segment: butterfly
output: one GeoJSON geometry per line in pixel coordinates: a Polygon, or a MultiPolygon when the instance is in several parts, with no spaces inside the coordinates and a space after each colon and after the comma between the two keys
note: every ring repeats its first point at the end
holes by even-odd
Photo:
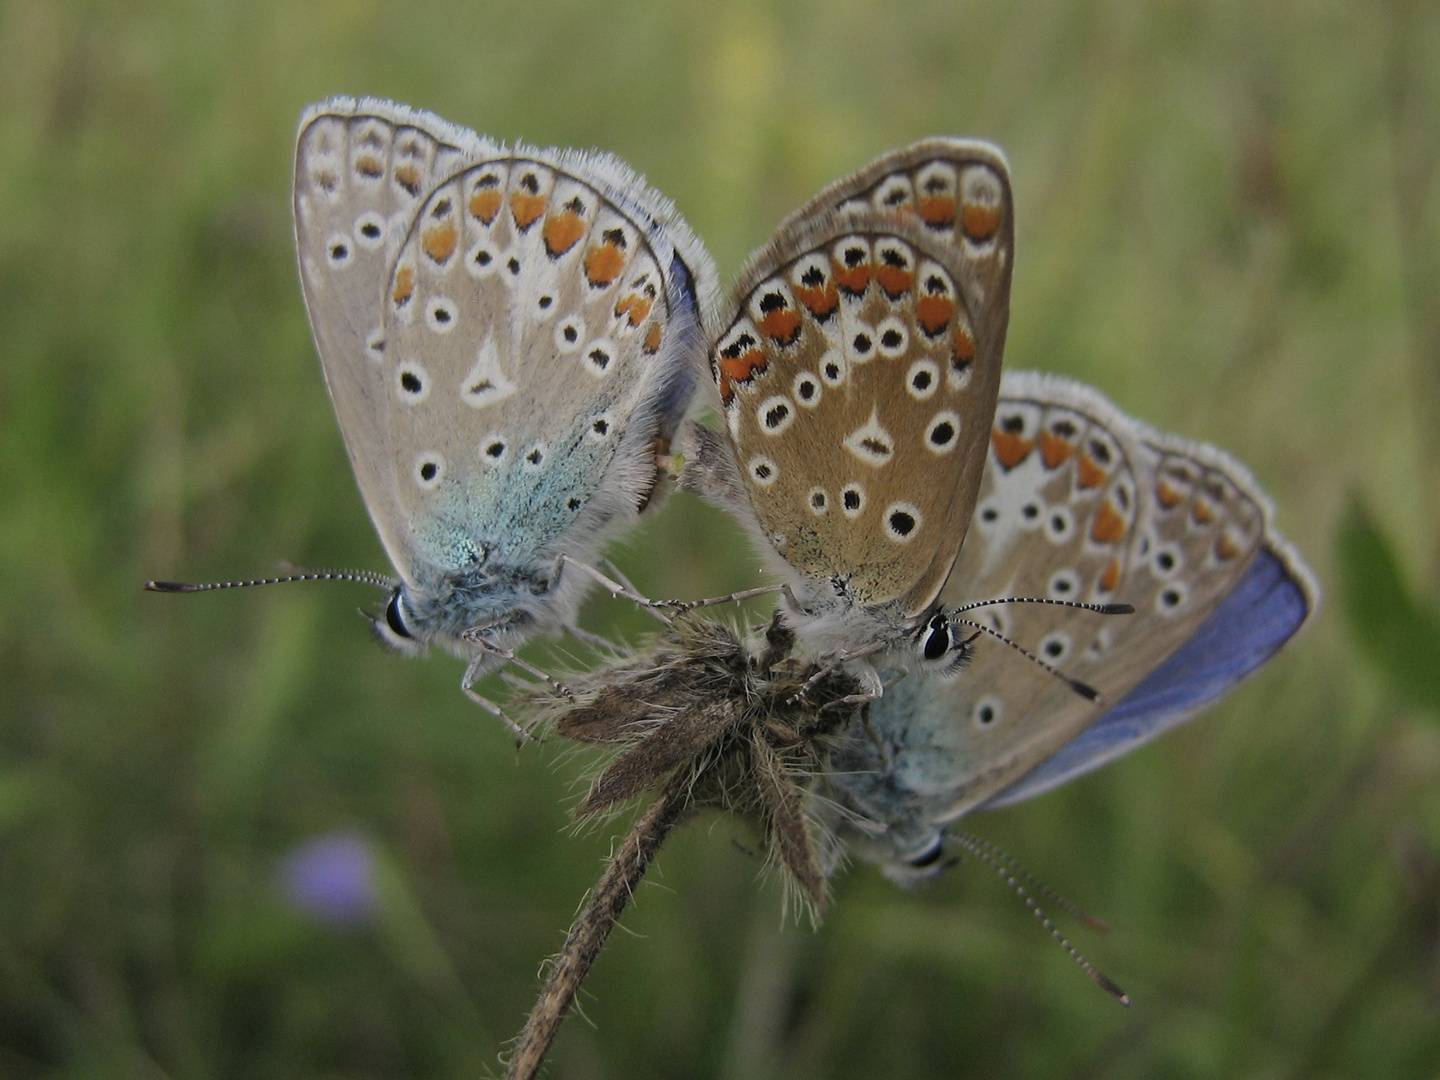
{"type": "Polygon", "coordinates": [[[337,98],[306,110],[299,125],[294,182],[295,235],[304,296],[326,383],[361,494],[398,578],[373,628],[384,643],[409,654],[435,642],[471,661],[463,687],[533,634],[571,626],[588,579],[561,569],[596,556],[605,537],[646,510],[657,480],[657,453],[664,452],[691,400],[703,346],[702,331],[716,288],[712,260],[670,203],[621,162],[607,154],[501,145],[428,114],[383,100],[337,98]]]}
{"type": "Polygon", "coordinates": [[[976,597],[1031,596],[1130,603],[1135,614],[1107,619],[1081,609],[1030,604],[989,604],[972,612],[1026,650],[1097,687],[1105,704],[1098,708],[1015,650],[990,642],[976,651],[958,679],[898,680],[850,728],[826,767],[832,816],[851,846],[901,881],[926,876],[941,866],[947,824],[972,811],[1010,805],[1060,785],[1128,752],[1196,714],[1272,657],[1301,627],[1319,603],[1319,590],[1305,564],[1273,527],[1270,503],[1244,466],[1214,447],[1161,433],[1126,415],[1088,385],[1033,372],[1012,372],[1002,382],[973,521],[941,601],[958,608],[976,597]]]}
{"type": "Polygon", "coordinates": [[[794,629],[809,648],[844,660],[904,644],[921,670],[953,671],[970,654],[970,633],[938,604],[973,516],[1000,382],[1013,259],[1013,213],[1008,168],[998,149],[980,142],[935,137],[892,152],[828,188],[781,223],[773,240],[753,256],[737,281],[731,313],[714,337],[708,360],[725,427],[723,436],[697,424],[687,425],[680,484],[737,515],[785,584],[784,609],[794,629]]]}

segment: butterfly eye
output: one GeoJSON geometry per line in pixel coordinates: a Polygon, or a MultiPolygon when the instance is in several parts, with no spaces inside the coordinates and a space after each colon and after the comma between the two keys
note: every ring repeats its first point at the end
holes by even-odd
{"type": "Polygon", "coordinates": [[[409,640],[414,640],[414,637],[405,624],[401,606],[400,590],[396,589],[392,594],[385,611],[385,620],[387,625],[397,636],[409,640]]]}
{"type": "Polygon", "coordinates": [[[927,661],[938,661],[949,652],[951,645],[951,638],[948,621],[944,615],[937,613],[928,622],[924,635],[922,654],[927,661]]]}

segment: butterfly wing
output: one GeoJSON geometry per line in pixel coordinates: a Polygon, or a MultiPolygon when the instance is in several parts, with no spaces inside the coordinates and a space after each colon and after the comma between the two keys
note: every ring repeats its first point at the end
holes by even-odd
{"type": "Polygon", "coordinates": [[[384,309],[393,370],[389,393],[396,496],[420,557],[444,568],[480,559],[523,565],[532,552],[543,560],[564,536],[570,553],[582,557],[603,525],[641,510],[655,482],[656,441],[668,440],[689,402],[697,368],[702,285],[712,277],[708,259],[669,210],[613,158],[528,151],[473,163],[430,193],[397,257],[384,309]]]}
{"type": "Polygon", "coordinates": [[[983,805],[982,809],[995,809],[1028,799],[1110,762],[1191,718],[1272,657],[1298,631],[1315,607],[1318,595],[1307,570],[1288,546],[1272,536],[1257,554],[1239,584],[1212,612],[1195,634],[1117,704],[1053,755],[983,805]]]}
{"type": "Polygon", "coordinates": [[[622,164],[604,155],[501,148],[433,117],[381,102],[331,102],[302,123],[297,169],[296,209],[303,278],[324,369],[362,492],[390,557],[409,585],[427,588],[457,569],[480,563],[517,570],[551,560],[560,549],[585,558],[604,526],[643,509],[655,480],[655,441],[668,439],[691,397],[702,319],[715,287],[711,261],[670,205],[622,164]],[[356,256],[338,266],[332,252],[347,243],[356,256]],[[384,221],[381,241],[371,227],[384,221]]]}
{"type": "Polygon", "coordinates": [[[886,750],[884,756],[861,735],[837,761],[837,785],[861,815],[890,826],[911,852],[939,826],[1006,792],[996,805],[1042,790],[1020,780],[1074,741],[1079,756],[1063,758],[1044,786],[1050,786],[1129,749],[1170,718],[1192,713],[1269,657],[1297,628],[1315,601],[1308,574],[1271,528],[1269,504],[1242,466],[1213,448],[1157,434],[1128,418],[1090,387],[1033,373],[1011,373],[1002,389],[975,521],[943,599],[948,604],[1004,596],[1133,603],[1135,614],[1106,616],[1040,604],[1003,604],[978,608],[973,614],[1041,658],[1098,689],[1117,715],[1087,744],[1084,736],[1104,711],[1004,644],[981,638],[973,662],[953,680],[903,680],[872,705],[870,723],[886,750]],[[1257,618],[1255,632],[1226,652],[1211,650],[1241,616],[1257,618]]]}
{"type": "Polygon", "coordinates": [[[752,258],[738,280],[734,313],[717,336],[710,358],[733,453],[728,496],[716,499],[737,510],[796,583],[824,596],[842,589],[862,605],[896,604],[907,617],[930,605],[950,571],[973,504],[999,380],[1013,248],[1010,189],[1004,159],[987,145],[933,139],[885,157],[827,190],[783,223],[773,241],[752,258]]]}
{"type": "Polygon", "coordinates": [[[406,565],[403,520],[397,512],[389,446],[389,369],[385,347],[383,297],[395,256],[425,195],[469,160],[496,152],[492,145],[431,115],[379,100],[334,99],[304,111],[297,140],[293,206],[300,277],[316,347],[350,461],[364,500],[392,562],[403,571],[406,565]]]}

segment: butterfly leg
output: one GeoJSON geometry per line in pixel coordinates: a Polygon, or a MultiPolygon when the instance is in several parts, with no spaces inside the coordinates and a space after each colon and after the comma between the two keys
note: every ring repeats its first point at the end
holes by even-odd
{"type": "Polygon", "coordinates": [[[590,648],[600,652],[613,652],[617,646],[607,639],[584,629],[576,624],[571,623],[564,626],[566,632],[590,648]]]}
{"type": "Polygon", "coordinates": [[[861,703],[875,700],[883,695],[884,685],[873,665],[865,658],[885,648],[887,643],[880,641],[840,655],[810,676],[796,693],[787,702],[792,704],[800,700],[825,677],[844,668],[847,664],[859,660],[864,662],[856,665],[855,673],[862,685],[863,693],[856,695],[850,695],[836,703],[861,703]]]}
{"type": "Polygon", "coordinates": [[[551,577],[552,582],[557,581],[565,565],[570,565],[590,576],[615,597],[625,597],[644,609],[650,610],[669,626],[671,620],[658,610],[659,608],[681,606],[684,602],[672,601],[658,601],[650,599],[627,585],[608,576],[595,567],[562,553],[557,557],[551,577]]]}
{"type": "Polygon", "coordinates": [[[505,724],[515,738],[517,747],[523,746],[527,741],[535,741],[535,737],[531,733],[508,716],[499,705],[480,694],[476,691],[462,679],[461,688],[463,693],[473,702],[481,707],[505,724]]]}

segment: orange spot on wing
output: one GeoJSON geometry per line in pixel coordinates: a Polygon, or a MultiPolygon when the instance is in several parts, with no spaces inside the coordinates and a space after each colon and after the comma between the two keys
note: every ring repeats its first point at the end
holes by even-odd
{"type": "Polygon", "coordinates": [[[999,206],[989,206],[973,203],[967,203],[962,210],[961,221],[963,231],[968,238],[977,242],[987,241],[995,234],[1001,224],[1001,212],[999,206]]]}
{"type": "Polygon", "coordinates": [[[621,299],[617,304],[614,310],[616,317],[628,316],[630,326],[638,326],[649,315],[654,303],[653,298],[636,293],[630,293],[621,299]]]}
{"type": "Polygon", "coordinates": [[[618,278],[625,264],[624,254],[616,244],[608,242],[590,248],[585,259],[585,272],[591,287],[601,287],[610,285],[618,278]]]}
{"type": "Polygon", "coordinates": [[[819,321],[828,318],[836,309],[839,303],[838,290],[833,282],[827,280],[823,285],[812,288],[801,285],[793,286],[794,295],[819,321]]]}
{"type": "Polygon", "coordinates": [[[894,299],[912,289],[914,282],[914,273],[908,269],[882,263],[875,271],[875,277],[889,298],[894,299]]]}
{"type": "Polygon", "coordinates": [[[543,213],[546,205],[546,197],[523,190],[516,190],[510,195],[511,214],[518,228],[523,231],[529,228],[543,213]]]}
{"type": "Polygon", "coordinates": [[[456,250],[459,234],[455,225],[449,221],[439,225],[430,226],[422,232],[422,249],[434,262],[442,264],[449,260],[456,250]]]}
{"type": "Polygon", "coordinates": [[[992,441],[997,459],[1006,470],[1011,469],[1022,462],[1034,448],[1034,440],[1025,438],[1019,434],[995,430],[992,434],[992,441]]]}
{"type": "Polygon", "coordinates": [[[560,213],[547,218],[543,228],[543,237],[548,254],[554,257],[569,251],[585,233],[585,225],[581,217],[572,210],[565,210],[560,213]]]}
{"type": "Polygon", "coordinates": [[[658,351],[662,340],[663,332],[659,323],[652,323],[647,330],[642,347],[644,352],[648,354],[653,354],[658,351]]]}
{"type": "Polygon", "coordinates": [[[957,208],[956,199],[952,194],[921,196],[918,201],[918,213],[922,220],[932,227],[952,227],[956,218],[957,208]]]}
{"type": "Polygon", "coordinates": [[[1233,537],[1228,532],[1222,534],[1215,545],[1215,553],[1218,559],[1223,562],[1231,560],[1239,554],[1241,549],[1233,537]]]}
{"type": "Polygon", "coordinates": [[[397,182],[412,196],[418,195],[420,189],[421,177],[419,169],[412,165],[403,165],[396,168],[394,175],[397,182]]]}
{"type": "Polygon", "coordinates": [[[799,335],[801,326],[801,316],[792,308],[786,307],[775,309],[767,313],[758,324],[760,331],[783,346],[794,342],[799,335]]]}
{"type": "Polygon", "coordinates": [[[1160,480],[1156,487],[1156,496],[1162,507],[1166,509],[1172,509],[1183,501],[1184,493],[1171,486],[1165,480],[1160,480]]]}
{"type": "Polygon", "coordinates": [[[374,179],[383,175],[383,165],[380,160],[372,155],[366,154],[357,158],[355,162],[356,171],[361,175],[369,179],[374,179]]]}
{"type": "Polygon", "coordinates": [[[1099,586],[1101,590],[1108,593],[1113,592],[1118,588],[1121,578],[1121,564],[1117,557],[1111,561],[1102,576],[1099,586]]]}
{"type": "Polygon", "coordinates": [[[973,361],[976,351],[975,343],[968,326],[961,322],[956,325],[953,337],[952,352],[952,365],[958,370],[964,369],[973,361]]]}
{"type": "Polygon", "coordinates": [[[1077,470],[1079,488],[1086,489],[1098,487],[1108,478],[1109,473],[1086,454],[1082,453],[1078,459],[1077,470]]]}
{"type": "Polygon", "coordinates": [[[837,284],[851,294],[857,295],[864,292],[868,286],[873,268],[869,262],[862,262],[853,267],[848,267],[839,263],[833,263],[833,278],[837,284]]]}
{"type": "Polygon", "coordinates": [[[395,280],[395,285],[392,295],[393,302],[399,306],[405,305],[412,298],[414,291],[414,268],[407,265],[399,268],[396,273],[395,280]]]}
{"type": "Polygon", "coordinates": [[[1040,446],[1043,460],[1047,469],[1054,470],[1070,458],[1075,450],[1075,444],[1067,441],[1048,431],[1043,431],[1040,436],[1040,446]]]}
{"type": "Polygon", "coordinates": [[[943,331],[954,316],[955,304],[949,297],[934,295],[927,295],[920,298],[916,305],[916,317],[921,329],[927,336],[934,337],[943,331]]]}
{"type": "Polygon", "coordinates": [[[1124,537],[1127,527],[1125,520],[1108,501],[1101,505],[1094,519],[1090,535],[1095,542],[1105,544],[1117,543],[1124,537]]]}
{"type": "Polygon", "coordinates": [[[753,348],[735,357],[720,356],[718,364],[721,373],[732,381],[744,383],[748,382],[758,374],[764,372],[768,366],[768,358],[762,349],[753,348]]]}
{"type": "Polygon", "coordinates": [[[1202,525],[1210,524],[1216,519],[1216,513],[1214,507],[1204,499],[1196,498],[1192,506],[1192,516],[1195,522],[1202,525]]]}
{"type": "Polygon", "coordinates": [[[478,187],[473,193],[469,202],[469,211],[476,218],[488,226],[493,223],[502,203],[502,194],[498,187],[478,187]]]}

